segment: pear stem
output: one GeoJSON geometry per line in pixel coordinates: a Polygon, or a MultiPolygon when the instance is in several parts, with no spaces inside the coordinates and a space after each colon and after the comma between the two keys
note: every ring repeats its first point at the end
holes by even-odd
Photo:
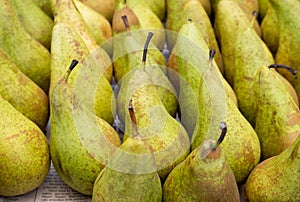
{"type": "Polygon", "coordinates": [[[121,17],[125,26],[127,32],[131,31],[130,30],[130,27],[127,16],[125,15],[121,16],[121,17]]]}
{"type": "Polygon", "coordinates": [[[257,17],[258,13],[255,9],[252,13],[253,16],[250,23],[250,27],[254,28],[252,27],[254,27],[254,23],[257,17]]]}
{"type": "Polygon", "coordinates": [[[213,150],[216,150],[219,145],[221,144],[224,139],[227,132],[227,126],[225,122],[221,122],[220,124],[221,134],[219,138],[213,148],[213,150]]]}
{"type": "Polygon", "coordinates": [[[139,134],[137,126],[137,123],[134,110],[132,104],[132,99],[130,99],[128,107],[129,112],[132,123],[134,130],[135,133],[134,136],[139,134]]]}
{"type": "Polygon", "coordinates": [[[143,53],[142,62],[145,68],[146,61],[146,58],[149,44],[152,37],[153,37],[153,33],[151,32],[149,32],[145,43],[143,53]]]}
{"type": "Polygon", "coordinates": [[[72,70],[76,67],[79,62],[78,60],[73,59],[65,75],[65,80],[68,80],[70,74],[72,70]]]}
{"type": "Polygon", "coordinates": [[[286,65],[280,64],[272,64],[268,66],[269,69],[274,68],[282,68],[287,70],[292,74],[295,76],[297,74],[297,70],[294,69],[286,65]]]}
{"type": "Polygon", "coordinates": [[[188,22],[190,22],[191,24],[192,20],[191,18],[190,18],[188,18],[188,22]]]}
{"type": "Polygon", "coordinates": [[[210,49],[209,54],[209,69],[212,69],[213,59],[216,53],[215,49],[210,49]]]}

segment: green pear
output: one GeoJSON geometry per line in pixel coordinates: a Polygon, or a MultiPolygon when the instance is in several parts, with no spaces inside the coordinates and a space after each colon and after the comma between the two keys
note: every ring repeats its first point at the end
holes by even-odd
{"type": "MultiPolygon", "coordinates": [[[[166,3],[165,1],[157,0],[153,0],[147,1],[149,0],[144,0],[144,2],[158,17],[161,21],[164,20],[165,16],[166,8],[166,3]]],[[[126,0],[129,1],[131,0],[126,0]]]]}
{"type": "Polygon", "coordinates": [[[52,19],[53,18],[53,14],[51,8],[50,1],[52,0],[33,0],[34,3],[42,10],[52,19]]]}
{"type": "Polygon", "coordinates": [[[124,202],[132,201],[139,202],[162,202],[162,188],[160,179],[156,171],[155,158],[152,152],[151,145],[144,139],[137,134],[133,137],[130,137],[123,143],[110,160],[108,165],[101,171],[96,180],[94,185],[92,201],[95,202],[113,201],[124,202]]]}
{"type": "Polygon", "coordinates": [[[57,0],[55,9],[57,14],[55,16],[54,21],[57,22],[63,22],[78,34],[82,39],[86,45],[91,54],[93,54],[95,62],[98,63],[105,64],[104,67],[106,67],[102,70],[105,71],[105,76],[110,83],[112,79],[112,68],[110,56],[108,54],[101,46],[99,47],[96,41],[93,37],[88,28],[83,18],[79,12],[76,8],[73,2],[73,0],[57,0]]]}
{"type": "MultiPolygon", "coordinates": [[[[143,55],[144,45],[144,30],[138,31],[129,31],[126,33],[120,34],[114,37],[114,52],[113,57],[114,65],[114,73],[116,81],[120,83],[117,85],[122,87],[122,88],[130,90],[131,86],[128,86],[128,80],[133,75],[129,72],[137,68],[142,68],[142,63],[141,59],[143,55]],[[128,74],[127,78],[123,79],[126,74],[128,74]]],[[[165,59],[161,52],[156,48],[156,46],[149,42],[149,47],[147,50],[148,59],[146,68],[149,73],[154,81],[155,82],[160,85],[157,86],[158,92],[164,105],[169,113],[173,116],[175,116],[178,108],[178,104],[175,90],[165,74],[165,59]]],[[[125,111],[122,104],[117,104],[122,107],[118,107],[118,114],[120,119],[124,124],[125,116],[125,111]]],[[[118,103],[123,102],[126,106],[127,100],[122,99],[125,97],[122,95],[118,95],[118,103]]],[[[123,16],[126,26],[128,26],[127,17],[123,16]]],[[[123,90],[123,92],[127,92],[127,90],[123,90]]]]}
{"type": "Polygon", "coordinates": [[[9,0],[9,2],[13,8],[18,17],[25,29],[32,37],[38,41],[48,49],[50,49],[51,41],[51,37],[53,25],[53,20],[45,13],[31,0],[17,1],[13,0],[9,0]]]}
{"type": "Polygon", "coordinates": [[[300,186],[299,182],[300,176],[299,168],[300,162],[300,136],[298,136],[294,143],[281,153],[276,156],[269,158],[257,165],[248,178],[245,189],[246,197],[248,201],[289,201],[300,201],[300,186]]]}
{"type": "MultiPolygon", "coordinates": [[[[154,153],[159,176],[163,179],[165,179],[169,172],[189,154],[190,142],[189,137],[184,129],[179,122],[170,115],[160,99],[156,85],[160,85],[162,84],[152,81],[150,76],[152,72],[146,69],[138,68],[140,69],[133,70],[129,78],[128,87],[130,90],[121,87],[120,92],[126,90],[127,94],[121,94],[126,98],[122,98],[128,103],[131,99],[132,103],[132,108],[134,109],[136,120],[136,126],[139,130],[139,134],[146,139],[153,148],[154,153]]],[[[135,135],[131,133],[133,132],[132,125],[129,119],[130,115],[127,111],[125,122],[125,137],[135,135]]],[[[123,108],[127,106],[124,101],[121,106],[123,108]]],[[[152,70],[153,69],[158,67],[151,66],[152,70]]]]}
{"type": "Polygon", "coordinates": [[[7,0],[1,0],[0,3],[0,47],[7,55],[10,60],[26,75],[37,84],[46,92],[48,92],[49,85],[50,79],[50,54],[48,50],[41,44],[28,34],[25,29],[22,25],[12,7],[7,0]]]}
{"type": "Polygon", "coordinates": [[[165,34],[164,27],[161,21],[160,20],[151,9],[144,4],[143,1],[137,0],[119,0],[122,1],[126,1],[128,7],[134,12],[138,19],[140,23],[142,29],[146,29],[145,36],[146,36],[149,31],[154,33],[153,40],[152,38],[152,43],[155,44],[158,49],[161,50],[164,48],[165,42],[165,34]]]}
{"type": "Polygon", "coordinates": [[[71,187],[81,193],[88,195],[92,194],[94,182],[99,173],[108,162],[109,159],[116,150],[120,144],[120,140],[116,131],[106,122],[91,112],[82,102],[76,90],[69,82],[69,76],[70,72],[78,62],[73,60],[72,64],[66,74],[55,87],[50,104],[51,113],[50,122],[50,151],[53,165],[61,179],[71,187]]]}
{"type": "MultiPolygon", "coordinates": [[[[274,10],[276,14],[278,22],[278,30],[279,36],[278,47],[277,52],[275,58],[275,62],[279,64],[284,64],[299,70],[300,62],[300,58],[298,54],[300,47],[296,44],[300,44],[300,32],[298,31],[300,28],[300,5],[298,0],[289,0],[285,1],[273,0],[269,0],[270,4],[274,10]]],[[[300,91],[300,83],[298,77],[294,77],[285,70],[280,70],[280,73],[284,75],[293,85],[297,93],[299,99],[300,91]]]]}
{"type": "MultiPolygon", "coordinates": [[[[99,82],[93,80],[93,85],[88,86],[82,93],[85,95],[90,92],[92,93],[84,99],[85,104],[90,101],[89,107],[91,111],[95,111],[96,115],[103,119],[109,123],[112,124],[114,120],[113,110],[115,105],[114,100],[113,92],[109,82],[105,79],[102,78],[102,69],[106,69],[105,68],[106,63],[101,63],[95,64],[96,60],[93,59],[98,55],[91,54],[80,36],[64,23],[62,22],[56,22],[53,29],[51,51],[51,70],[50,97],[50,101],[52,98],[53,90],[56,85],[67,70],[70,61],[74,58],[79,61],[80,65],[77,65],[85,68],[83,69],[89,69],[97,71],[96,73],[87,75],[88,81],[85,79],[76,79],[76,75],[72,76],[72,79],[70,83],[74,86],[80,82],[81,82],[81,90],[94,78],[99,79],[99,82]],[[90,96],[95,96],[90,99],[89,100],[90,96]]],[[[87,74],[81,74],[82,76],[87,74]]]]}
{"type": "Polygon", "coordinates": [[[114,1],[116,0],[79,0],[82,2],[86,5],[88,6],[103,16],[109,21],[111,22],[114,12],[116,2],[114,1]]]}
{"type": "Polygon", "coordinates": [[[219,146],[226,133],[226,126],[224,122],[221,124],[222,129],[222,133],[217,144],[215,140],[209,139],[205,140],[202,145],[198,147],[181,163],[174,168],[168,176],[163,186],[163,201],[167,202],[170,201],[240,201],[238,187],[234,175],[225,158],[225,154],[219,146]]]}
{"type": "Polygon", "coordinates": [[[259,16],[260,20],[263,20],[268,11],[269,7],[269,3],[268,0],[257,0],[259,11],[259,16]]]}
{"type": "Polygon", "coordinates": [[[111,26],[109,22],[106,18],[83,3],[78,0],[73,0],[74,3],[77,9],[78,10],[87,26],[88,29],[96,41],[98,45],[100,45],[107,40],[109,40],[112,36],[112,30],[111,26]]]}
{"type": "Polygon", "coordinates": [[[0,125],[1,129],[0,138],[0,154],[1,158],[0,165],[0,195],[5,196],[15,196],[27,193],[35,189],[43,182],[47,175],[50,167],[50,159],[48,143],[46,137],[36,124],[35,124],[19,112],[16,109],[0,96],[0,125]]]}
{"type": "Polygon", "coordinates": [[[270,5],[265,16],[263,20],[262,21],[261,26],[262,34],[262,38],[273,54],[274,55],[276,54],[278,46],[279,36],[278,26],[278,22],[276,14],[274,10],[270,5]]]}
{"type": "Polygon", "coordinates": [[[233,79],[234,71],[233,66],[234,68],[234,48],[238,34],[242,32],[248,28],[250,23],[249,19],[247,17],[243,11],[235,1],[222,0],[217,3],[215,20],[214,27],[215,33],[220,45],[220,47],[222,54],[223,64],[225,77],[231,86],[234,86],[233,79]]]}
{"type": "Polygon", "coordinates": [[[269,68],[275,67],[279,65],[270,65],[269,67],[265,65],[260,67],[256,74],[253,87],[254,89],[256,100],[256,122],[255,129],[261,143],[262,159],[266,159],[273,156],[277,155],[283,151],[293,143],[300,133],[300,117],[299,108],[292,97],[287,90],[285,86],[279,78],[277,73],[269,68]]]}
{"type": "Polygon", "coordinates": [[[0,94],[2,98],[6,100],[16,109],[40,127],[41,130],[46,130],[46,126],[48,121],[49,113],[49,108],[48,97],[42,89],[25,75],[19,70],[13,62],[11,62],[0,47],[0,74],[5,76],[1,77],[0,82],[0,94]]]}
{"type": "Polygon", "coordinates": [[[192,135],[192,151],[196,148],[207,138],[216,139],[207,135],[215,134],[218,127],[215,122],[219,122],[225,119],[228,127],[228,134],[223,143],[223,149],[226,155],[228,163],[233,171],[235,175],[236,180],[239,184],[244,182],[250,172],[260,160],[260,144],[256,133],[250,124],[241,113],[230,95],[213,58],[213,50],[209,51],[210,55],[208,60],[207,53],[207,49],[200,45],[189,39],[178,38],[176,52],[182,59],[182,64],[179,63],[179,73],[182,77],[180,80],[180,88],[179,101],[181,108],[181,121],[190,135],[192,135]],[[233,149],[231,145],[236,145],[233,149]],[[189,47],[188,50],[184,47],[189,47]],[[243,158],[238,157],[243,155],[243,158]]]}
{"type": "Polygon", "coordinates": [[[167,40],[168,48],[171,50],[174,46],[177,34],[181,28],[187,21],[189,19],[196,23],[197,23],[204,38],[209,47],[213,48],[217,51],[216,58],[219,67],[221,72],[223,73],[223,68],[222,59],[216,39],[212,25],[210,21],[209,17],[205,11],[203,5],[197,0],[193,0],[191,1],[180,1],[179,3],[170,1],[170,5],[168,7],[166,26],[167,30],[172,30],[167,32],[167,40]]]}

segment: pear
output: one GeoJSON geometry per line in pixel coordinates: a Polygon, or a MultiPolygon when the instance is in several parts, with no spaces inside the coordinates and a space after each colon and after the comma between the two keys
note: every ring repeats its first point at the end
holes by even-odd
{"type": "Polygon", "coordinates": [[[143,1],[137,0],[119,0],[124,2],[126,2],[128,7],[134,12],[138,19],[142,29],[146,29],[147,31],[145,34],[146,37],[148,31],[149,32],[153,32],[154,34],[152,41],[160,51],[161,50],[163,49],[165,44],[165,34],[164,27],[161,21],[160,20],[151,9],[144,4],[143,1]]]}
{"type": "Polygon", "coordinates": [[[189,19],[196,23],[197,23],[204,38],[209,47],[213,48],[217,51],[216,60],[221,71],[223,74],[223,68],[222,59],[213,29],[209,17],[205,11],[203,5],[197,0],[193,0],[189,1],[180,1],[179,3],[175,2],[169,1],[167,17],[166,26],[167,29],[175,32],[167,31],[167,41],[168,47],[171,51],[176,41],[177,33],[181,28],[187,21],[189,19]]]}
{"type": "Polygon", "coordinates": [[[261,21],[262,21],[267,13],[269,8],[269,4],[268,0],[257,0],[259,11],[259,16],[261,21]]]}
{"type": "MultiPolygon", "coordinates": [[[[270,65],[269,67],[265,66],[260,67],[256,74],[254,82],[254,89],[257,107],[256,112],[256,121],[255,130],[259,138],[261,145],[262,159],[266,159],[273,156],[277,155],[283,151],[293,143],[300,133],[300,117],[299,108],[291,96],[282,82],[278,77],[277,73],[268,68],[278,67],[278,65],[270,65]]],[[[279,66],[288,69],[286,66],[279,66]]]]}
{"type": "Polygon", "coordinates": [[[71,70],[75,67],[78,62],[79,61],[73,60],[66,74],[55,87],[50,104],[51,113],[50,122],[50,151],[54,167],[61,179],[71,187],[81,193],[88,195],[92,195],[94,181],[100,172],[108,162],[108,160],[117,149],[120,144],[120,140],[118,135],[114,129],[106,122],[102,119],[94,115],[82,102],[77,92],[68,81],[71,70]]]}
{"type": "Polygon", "coordinates": [[[266,14],[263,20],[262,21],[261,26],[262,34],[262,38],[271,51],[273,55],[275,55],[277,51],[279,38],[278,23],[277,17],[275,12],[274,9],[270,6],[269,6],[266,14]]]}
{"type": "Polygon", "coordinates": [[[7,55],[10,60],[26,75],[37,84],[46,92],[48,92],[49,85],[50,79],[50,54],[48,50],[41,44],[28,34],[25,29],[22,25],[12,7],[7,0],[1,0],[0,3],[0,47],[7,55]]]}
{"type": "Polygon", "coordinates": [[[166,7],[166,3],[165,1],[157,0],[153,0],[147,1],[149,0],[144,0],[144,3],[148,5],[147,6],[154,12],[152,13],[155,13],[161,21],[163,21],[165,17],[166,7]]]}
{"type": "Polygon", "coordinates": [[[249,19],[247,17],[243,11],[235,1],[222,0],[217,3],[215,21],[214,28],[216,36],[219,42],[222,55],[224,71],[225,77],[231,86],[234,86],[233,80],[234,70],[233,71],[234,63],[234,48],[238,34],[242,32],[248,28],[250,23],[249,19]]]}
{"type": "Polygon", "coordinates": [[[51,41],[51,36],[53,25],[53,20],[38,7],[32,0],[28,0],[20,1],[9,0],[9,2],[13,8],[18,17],[25,29],[32,37],[38,41],[48,49],[50,49],[51,41]]]}
{"type": "Polygon", "coordinates": [[[114,13],[115,5],[115,0],[79,0],[82,2],[86,5],[88,6],[103,16],[109,21],[111,22],[114,13]]]}
{"type": "Polygon", "coordinates": [[[73,0],[74,3],[77,9],[81,15],[94,39],[95,39],[98,45],[100,45],[107,40],[109,40],[112,36],[112,30],[111,26],[109,22],[106,18],[83,3],[78,0],[73,0]]]}
{"type": "Polygon", "coordinates": [[[1,166],[0,173],[0,195],[5,196],[15,196],[27,193],[35,189],[43,182],[47,175],[50,167],[50,159],[48,143],[46,137],[36,124],[35,124],[19,112],[16,109],[0,96],[0,125],[1,129],[0,138],[0,154],[1,158],[0,165],[1,166]]]}
{"type": "Polygon", "coordinates": [[[92,54],[96,64],[98,63],[105,64],[102,66],[106,67],[102,70],[105,71],[105,76],[110,83],[112,79],[112,69],[110,57],[106,51],[101,47],[99,47],[95,39],[94,39],[82,17],[76,8],[73,2],[73,0],[57,0],[56,5],[56,9],[55,22],[63,22],[77,33],[82,39],[86,45],[90,52],[92,54]]]}
{"type": "Polygon", "coordinates": [[[299,168],[300,162],[300,136],[298,136],[294,143],[281,153],[276,156],[269,158],[257,165],[248,178],[245,189],[246,197],[248,201],[300,201],[300,186],[299,182],[300,176],[299,168]]]}
{"type": "Polygon", "coordinates": [[[45,130],[48,120],[49,112],[48,101],[48,97],[42,89],[25,75],[18,69],[14,63],[10,61],[5,53],[0,49],[0,74],[5,76],[1,77],[0,82],[0,95],[12,105],[16,109],[40,127],[41,130],[45,130]]]}
{"type": "MultiPolygon", "coordinates": [[[[284,64],[299,70],[300,62],[300,58],[298,54],[296,54],[300,51],[298,45],[296,45],[300,43],[300,32],[298,31],[300,28],[300,6],[299,1],[295,0],[288,0],[283,2],[278,0],[269,0],[270,4],[274,10],[276,14],[278,22],[278,30],[279,36],[278,47],[277,52],[275,58],[275,62],[279,64],[284,64]]],[[[294,77],[285,70],[279,70],[281,74],[282,74],[291,82],[295,89],[297,93],[299,99],[300,91],[300,85],[299,78],[294,77]]]]}
{"type": "Polygon", "coordinates": [[[126,202],[128,201],[147,202],[145,201],[154,202],[162,202],[162,188],[160,179],[156,171],[155,158],[152,152],[152,146],[137,133],[134,137],[130,137],[122,144],[117,152],[112,157],[107,166],[101,171],[96,180],[94,185],[92,201],[94,202],[109,201],[113,202],[116,201],[122,201],[126,202]]]}
{"type": "Polygon", "coordinates": [[[260,160],[260,145],[258,137],[253,128],[241,113],[231,96],[230,96],[219,71],[216,64],[213,59],[213,50],[209,50],[209,59],[207,59],[207,49],[191,40],[182,38],[177,39],[177,45],[176,52],[182,59],[182,64],[179,63],[179,73],[182,77],[180,80],[180,88],[179,101],[181,108],[181,121],[184,126],[192,138],[192,150],[198,147],[205,139],[209,137],[208,135],[215,134],[218,127],[214,121],[220,122],[225,119],[228,127],[228,134],[223,143],[223,149],[226,155],[228,163],[233,171],[237,182],[240,184],[244,182],[250,172],[260,160]],[[233,149],[231,145],[236,145],[233,149]],[[243,159],[238,157],[243,155],[243,159]],[[185,47],[189,47],[188,51],[185,47]]]}
{"type": "Polygon", "coordinates": [[[221,124],[222,133],[218,141],[210,139],[205,140],[202,145],[198,147],[181,163],[174,168],[168,176],[163,186],[163,201],[167,202],[170,201],[239,201],[240,198],[237,184],[233,173],[226,161],[225,155],[219,145],[222,141],[226,133],[226,125],[223,121],[221,124]]]}
{"type": "MultiPolygon", "coordinates": [[[[76,80],[76,75],[72,76],[72,80],[71,84],[75,87],[75,84],[81,83],[80,89],[84,88],[92,79],[96,78],[97,82],[93,80],[93,85],[83,91],[84,95],[91,93],[90,95],[85,98],[85,105],[88,102],[94,102],[89,105],[91,111],[95,111],[96,115],[103,119],[109,123],[112,124],[114,120],[113,110],[115,105],[113,101],[114,99],[113,92],[109,82],[102,78],[102,69],[105,69],[105,63],[101,63],[95,64],[94,55],[90,53],[84,42],[81,37],[63,22],[56,22],[53,29],[51,51],[51,70],[50,99],[51,100],[54,88],[64,74],[67,70],[70,61],[74,58],[78,60],[81,66],[85,67],[84,69],[90,68],[91,69],[97,71],[96,73],[87,75],[89,80],[84,79],[82,80],[80,79],[76,80]],[[91,96],[95,96],[88,100],[87,98],[91,96]],[[96,90],[94,88],[97,86],[96,90]]],[[[81,74],[82,76],[87,74],[81,74]]]]}
{"type": "MultiPolygon", "coordinates": [[[[131,30],[126,33],[120,34],[114,37],[114,52],[113,57],[114,63],[114,70],[115,78],[121,88],[128,90],[121,90],[125,93],[132,88],[128,84],[128,79],[134,75],[130,73],[131,70],[142,67],[141,59],[143,55],[144,45],[144,41],[140,40],[144,39],[144,30],[136,31],[131,30]],[[126,79],[122,78],[127,75],[126,79]]],[[[165,59],[161,52],[151,43],[149,41],[149,50],[147,47],[147,52],[149,64],[146,68],[154,82],[158,84],[157,87],[159,95],[163,103],[167,110],[172,116],[176,115],[178,104],[175,90],[165,74],[165,59]]],[[[118,107],[118,114],[120,119],[124,124],[125,116],[125,112],[123,106],[124,102],[126,104],[128,100],[123,100],[124,97],[121,92],[118,96],[118,105],[121,107],[118,107]]],[[[128,26],[127,17],[123,16],[124,21],[126,26],[128,26]]]]}

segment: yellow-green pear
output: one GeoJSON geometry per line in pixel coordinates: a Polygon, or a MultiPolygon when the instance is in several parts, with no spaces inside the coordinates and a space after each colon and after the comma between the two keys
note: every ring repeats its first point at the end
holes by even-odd
{"type": "Polygon", "coordinates": [[[94,182],[99,173],[105,166],[114,152],[115,152],[120,144],[120,140],[116,131],[106,122],[102,119],[98,117],[87,108],[82,101],[80,96],[76,90],[69,82],[69,74],[79,61],[73,60],[69,69],[54,89],[50,105],[51,112],[50,123],[50,151],[53,165],[61,179],[71,187],[81,193],[88,195],[92,194],[94,182]]]}
{"type": "MultiPolygon", "coordinates": [[[[165,17],[166,9],[166,2],[161,0],[143,0],[146,5],[147,3],[147,5],[158,17],[161,21],[163,21],[165,17]]],[[[128,0],[126,1],[130,1],[132,0],[128,0]]]]}
{"type": "Polygon", "coordinates": [[[18,196],[29,192],[35,189],[43,182],[47,175],[50,167],[50,159],[48,143],[46,137],[36,124],[35,124],[19,112],[16,109],[0,96],[0,126],[1,130],[0,135],[0,154],[1,158],[0,165],[0,196],[18,196]]]}
{"type": "Polygon", "coordinates": [[[262,21],[267,13],[269,7],[269,3],[268,0],[257,0],[259,11],[259,17],[261,21],[262,21]]]}
{"type": "Polygon", "coordinates": [[[98,45],[100,45],[107,40],[109,40],[112,36],[112,29],[110,24],[108,20],[103,16],[97,12],[80,1],[78,0],[73,0],[74,3],[77,9],[81,15],[94,39],[95,39],[98,45]]]}
{"type": "Polygon", "coordinates": [[[114,12],[116,2],[114,1],[116,0],[79,0],[82,2],[86,5],[88,6],[103,16],[108,20],[111,22],[114,12]]]}
{"type": "Polygon", "coordinates": [[[13,0],[9,0],[10,3],[18,17],[25,29],[27,33],[29,33],[32,37],[38,41],[48,49],[50,49],[51,41],[51,37],[53,25],[53,20],[46,14],[31,0],[17,1],[13,0]]]}
{"type": "Polygon", "coordinates": [[[48,92],[49,85],[50,79],[50,54],[48,50],[41,44],[28,34],[23,26],[19,20],[18,16],[14,11],[8,0],[0,0],[0,47],[7,55],[10,60],[26,75],[38,85],[46,92],[48,92]]]}
{"type": "Polygon", "coordinates": [[[259,138],[261,144],[262,160],[279,154],[292,144],[300,134],[300,113],[298,105],[294,101],[293,97],[291,95],[286,89],[286,87],[275,71],[269,68],[281,68],[289,69],[289,67],[278,65],[273,65],[267,66],[265,65],[260,67],[256,74],[254,81],[254,87],[253,87],[255,94],[257,108],[256,109],[256,119],[255,130],[259,138]]]}
{"type": "Polygon", "coordinates": [[[274,201],[300,201],[300,185],[299,181],[300,177],[300,136],[298,136],[294,143],[285,150],[279,154],[273,157],[267,159],[256,166],[249,176],[245,188],[246,200],[250,202],[259,201],[263,202],[274,201]]]}
{"type": "Polygon", "coordinates": [[[52,19],[54,15],[53,14],[51,8],[50,1],[53,1],[51,0],[33,0],[34,3],[39,7],[52,19]]]}
{"type": "MultiPolygon", "coordinates": [[[[298,52],[300,51],[300,47],[298,45],[300,42],[300,32],[298,31],[300,28],[300,5],[298,0],[288,0],[284,1],[274,0],[269,0],[270,4],[274,10],[276,14],[278,22],[278,30],[279,36],[278,47],[277,52],[275,58],[275,62],[279,64],[284,64],[296,69],[299,70],[300,64],[300,58],[298,52]]],[[[291,82],[295,89],[298,95],[298,99],[300,96],[300,82],[299,77],[295,77],[291,75],[288,71],[284,70],[279,70],[281,74],[282,74],[291,82]]]]}
{"type": "MultiPolygon", "coordinates": [[[[84,67],[85,69],[98,71],[94,74],[88,74],[87,76],[89,79],[83,84],[88,84],[92,81],[94,85],[88,87],[83,93],[91,92],[92,99],[84,101],[92,102],[89,106],[91,111],[95,111],[96,115],[105,120],[112,125],[114,118],[113,114],[114,102],[111,100],[114,100],[113,92],[109,82],[105,79],[102,78],[103,71],[101,70],[105,69],[105,63],[95,63],[96,60],[94,59],[95,55],[91,54],[80,36],[63,22],[58,22],[54,25],[52,37],[51,54],[51,74],[50,97],[50,101],[52,98],[53,90],[56,85],[67,70],[69,64],[72,59],[76,58],[79,62],[78,67],[84,67]],[[97,81],[92,80],[97,79],[97,81]]],[[[70,82],[73,86],[78,84],[81,80],[77,81],[75,73],[70,82]]],[[[86,87],[86,85],[81,85],[82,88],[86,87]]],[[[85,74],[81,74],[82,77],[85,74]]]]}
{"type": "Polygon", "coordinates": [[[20,71],[12,61],[10,61],[6,55],[0,47],[0,74],[5,76],[0,77],[0,95],[12,105],[16,109],[40,127],[41,130],[45,131],[49,116],[49,108],[48,97],[42,89],[25,75],[20,71]]]}
{"type": "Polygon", "coordinates": [[[198,147],[181,163],[174,168],[168,176],[163,186],[163,201],[167,202],[172,201],[240,201],[238,187],[233,173],[226,160],[224,152],[219,146],[224,138],[226,131],[226,124],[222,121],[221,126],[222,132],[217,142],[215,140],[209,139],[205,140],[202,145],[198,147]]]}

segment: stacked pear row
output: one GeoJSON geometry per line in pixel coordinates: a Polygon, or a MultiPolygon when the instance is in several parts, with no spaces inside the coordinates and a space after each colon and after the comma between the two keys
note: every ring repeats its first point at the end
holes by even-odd
{"type": "MultiPolygon", "coordinates": [[[[2,0],[1,13],[3,21],[1,44],[4,72],[11,77],[4,81],[1,96],[44,130],[48,117],[48,93],[50,100],[50,152],[54,166],[61,178],[74,189],[84,194],[93,195],[93,201],[172,201],[181,199],[190,201],[226,199],[232,201],[239,201],[237,186],[246,182],[246,193],[249,200],[275,200],[269,197],[283,198],[298,201],[299,184],[299,114],[296,71],[288,66],[298,69],[299,63],[296,56],[299,34],[295,31],[299,25],[299,2],[290,0],[285,4],[276,0],[271,0],[266,7],[263,1],[247,1],[231,0],[208,1],[186,0],[173,2],[172,0],[165,1],[106,1],[105,9],[92,1],[60,0],[38,4],[45,12],[42,16],[45,31],[54,28],[50,35],[33,35],[40,32],[33,30],[24,5],[2,0]],[[264,28],[264,19],[274,10],[277,29],[283,33],[271,39],[277,43],[276,49],[269,45],[267,37],[271,34],[263,34],[269,27],[264,28]],[[16,92],[27,92],[26,98],[38,98],[35,105],[24,107],[20,100],[25,98],[16,98],[16,92]],[[111,126],[117,113],[124,136],[122,145],[117,133],[111,126]],[[172,52],[166,69],[165,59],[160,51],[166,42],[172,52]],[[113,73],[118,86],[116,101],[110,84],[113,73]],[[148,48],[143,47],[149,30],[154,34],[148,48]],[[34,47],[26,55],[17,51],[15,40],[25,50],[34,47]],[[259,2],[261,28],[252,11],[258,9],[259,2]],[[165,6],[167,11],[166,29],[173,31],[162,31],[165,6]],[[265,193],[261,187],[268,187],[277,185],[274,190],[265,193]],[[112,21],[112,28],[107,20],[85,4],[96,10],[112,21]],[[274,168],[274,164],[288,166],[284,171],[274,168]],[[181,125],[174,117],[179,109],[181,125]],[[279,70],[290,82],[274,70],[279,70]],[[271,169],[275,176],[267,177],[271,169]],[[11,24],[15,24],[18,29],[12,29],[11,24]],[[29,62],[35,68],[29,70],[29,62]],[[220,125],[223,133],[219,138],[220,125]],[[15,86],[20,86],[17,90],[11,91],[15,86]],[[24,20],[21,24],[17,16],[24,20]],[[227,135],[222,137],[226,128],[227,135]],[[114,41],[108,39],[113,35],[114,41]],[[267,12],[260,8],[268,8],[267,12]],[[45,67],[43,71],[37,68],[45,67]],[[265,185],[260,180],[262,176],[265,185]],[[272,52],[275,56],[275,65],[272,52]]],[[[43,165],[39,180],[21,191],[12,192],[16,186],[10,178],[5,181],[12,189],[7,188],[1,195],[18,195],[31,190],[39,184],[45,176],[49,159],[43,165]]],[[[3,105],[4,113],[13,113],[6,100],[3,105]]],[[[42,11],[29,0],[26,5],[32,5],[27,9],[42,11]]],[[[10,137],[4,136],[4,144],[9,144],[10,137]]],[[[18,137],[12,130],[6,134],[18,137]]]]}

